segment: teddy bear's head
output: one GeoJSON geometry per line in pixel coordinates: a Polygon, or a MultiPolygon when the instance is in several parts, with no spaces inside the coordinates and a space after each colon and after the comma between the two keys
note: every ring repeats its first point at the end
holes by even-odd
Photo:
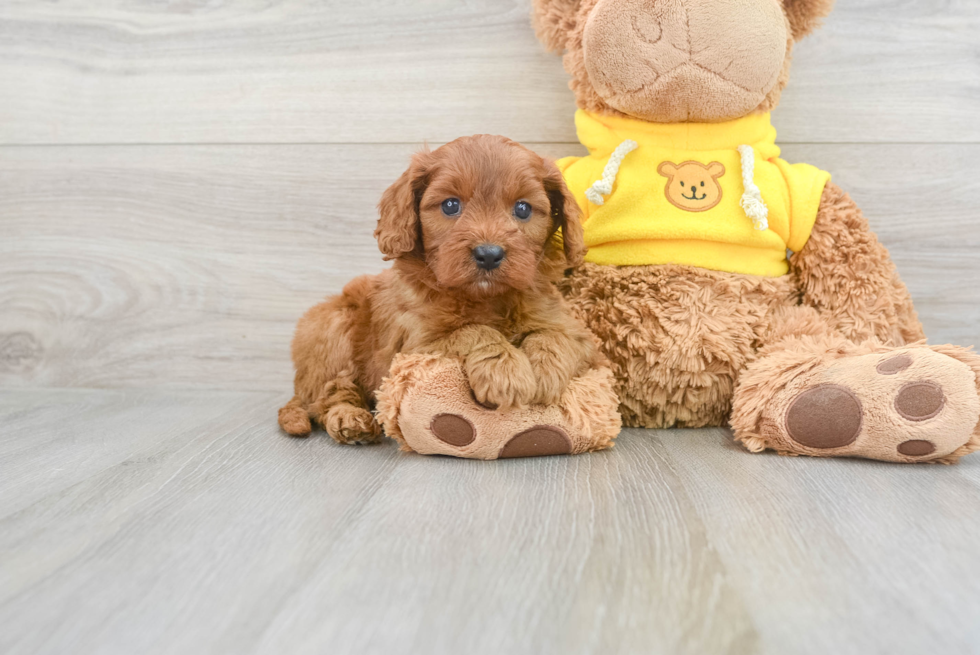
{"type": "Polygon", "coordinates": [[[655,122],[717,122],[736,119],[757,111],[768,111],[775,106],[788,77],[792,44],[814,29],[832,8],[833,0],[534,0],[535,25],[539,38],[552,50],[564,53],[565,68],[572,76],[571,86],[581,109],[602,113],[619,114],[655,122]]]}

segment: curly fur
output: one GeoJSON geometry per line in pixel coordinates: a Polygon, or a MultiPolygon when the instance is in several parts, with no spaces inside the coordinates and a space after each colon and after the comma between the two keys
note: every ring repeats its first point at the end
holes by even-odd
{"type": "Polygon", "coordinates": [[[824,19],[831,13],[836,0],[783,0],[783,6],[792,30],[793,38],[798,41],[819,27],[824,19]]]}
{"type": "Polygon", "coordinates": [[[834,184],[826,188],[811,239],[803,250],[791,258],[791,276],[767,278],[680,266],[612,267],[585,264],[560,283],[566,298],[599,338],[603,352],[613,362],[625,425],[652,427],[696,427],[726,425],[734,393],[740,373],[772,344],[792,335],[835,334],[858,342],[873,337],[886,344],[899,345],[924,338],[908,293],[898,276],[885,248],[878,242],[856,204],[834,184]]]}
{"type": "Polygon", "coordinates": [[[923,340],[925,336],[906,287],[901,281],[887,250],[878,240],[861,211],[851,197],[831,182],[824,191],[815,227],[805,248],[791,257],[790,263],[802,295],[802,302],[818,310],[848,339],[860,341],[873,337],[887,344],[900,344],[923,340]]]}
{"type": "Polygon", "coordinates": [[[763,278],[678,266],[636,267],[613,267],[585,264],[566,278],[560,286],[567,299],[599,339],[603,353],[612,361],[625,426],[637,427],[700,427],[725,424],[731,409],[732,394],[739,373],[751,361],[770,320],[779,306],[795,302],[796,293],[788,278],[763,278]]]}
{"type": "Polygon", "coordinates": [[[293,344],[296,396],[279,412],[280,425],[289,435],[307,435],[316,421],[341,443],[370,442],[382,434],[370,411],[374,396],[397,353],[430,353],[459,358],[478,400],[503,408],[556,402],[571,379],[601,361],[589,331],[571,315],[554,284],[565,268],[580,263],[585,251],[577,207],[555,165],[508,139],[483,135],[457,140],[433,152],[418,153],[408,170],[386,191],[379,206],[380,216],[376,233],[380,249],[395,265],[379,275],[355,278],[340,294],[312,308],[299,322],[293,344]],[[478,268],[473,249],[488,244],[503,246],[506,256],[495,270],[478,268]],[[530,219],[517,219],[513,207],[522,199],[534,208],[530,219]],[[448,218],[441,208],[447,198],[458,198],[462,211],[448,218]]]}

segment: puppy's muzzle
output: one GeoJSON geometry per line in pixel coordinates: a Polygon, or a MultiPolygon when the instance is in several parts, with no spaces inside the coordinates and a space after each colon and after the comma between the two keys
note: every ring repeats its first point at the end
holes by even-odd
{"type": "Polygon", "coordinates": [[[506,257],[506,252],[504,248],[498,245],[484,244],[473,248],[472,253],[473,258],[479,268],[487,271],[491,271],[499,267],[506,257]]]}

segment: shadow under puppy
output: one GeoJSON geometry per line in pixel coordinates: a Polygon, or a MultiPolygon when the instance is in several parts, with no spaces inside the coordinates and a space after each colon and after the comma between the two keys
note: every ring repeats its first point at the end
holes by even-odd
{"type": "Polygon", "coordinates": [[[392,267],[378,275],[361,276],[350,282],[340,294],[310,309],[299,322],[292,348],[295,369],[295,396],[279,413],[279,424],[289,435],[304,436],[311,432],[313,419],[341,444],[377,441],[382,431],[371,412],[379,388],[398,354],[431,354],[457,359],[481,411],[512,410],[531,405],[555,405],[573,378],[603,363],[589,331],[572,315],[554,284],[567,268],[581,264],[585,251],[578,207],[555,164],[503,137],[481,135],[459,139],[435,150],[416,153],[408,170],[385,192],[379,205],[380,217],[375,235],[386,260],[395,260],[392,267]]]}

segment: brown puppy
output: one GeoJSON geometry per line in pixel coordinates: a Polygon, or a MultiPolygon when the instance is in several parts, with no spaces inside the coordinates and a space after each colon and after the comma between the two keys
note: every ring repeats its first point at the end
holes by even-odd
{"type": "Polygon", "coordinates": [[[555,165],[504,137],[483,135],[459,139],[432,152],[418,153],[405,173],[383,194],[376,235],[380,249],[395,265],[379,275],[355,278],[340,294],[313,308],[300,320],[293,344],[296,395],[279,413],[280,426],[290,435],[308,435],[313,418],[340,443],[371,442],[382,433],[370,411],[375,394],[397,353],[440,353],[460,358],[477,402],[502,408],[555,403],[570,380],[596,364],[598,356],[590,333],[569,311],[554,284],[566,268],[580,264],[585,252],[578,208],[555,165]]]}

